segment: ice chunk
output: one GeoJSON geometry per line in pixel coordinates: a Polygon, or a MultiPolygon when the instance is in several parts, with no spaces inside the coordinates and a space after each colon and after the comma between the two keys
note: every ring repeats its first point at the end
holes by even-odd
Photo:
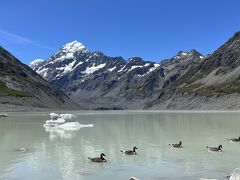
{"type": "Polygon", "coordinates": [[[51,119],[53,120],[57,120],[58,118],[62,118],[66,120],[69,120],[73,118],[77,118],[77,116],[73,114],[61,114],[51,113],[49,114],[51,119]]]}
{"type": "Polygon", "coordinates": [[[231,175],[229,179],[230,180],[240,180],[240,169],[238,168],[236,168],[231,175]]]}
{"type": "Polygon", "coordinates": [[[75,118],[77,118],[77,116],[73,114],[60,114],[61,118],[66,119],[64,120],[69,120],[75,118]]]}
{"type": "Polygon", "coordinates": [[[65,123],[60,125],[57,127],[67,131],[75,131],[81,129],[79,128],[89,127],[93,127],[93,124],[90,124],[84,125],[77,122],[67,122],[65,123]]]}
{"type": "Polygon", "coordinates": [[[54,120],[55,120],[61,117],[59,114],[53,113],[51,113],[49,114],[51,119],[54,120]]]}
{"type": "Polygon", "coordinates": [[[52,125],[57,124],[62,124],[66,122],[67,121],[63,118],[59,118],[55,120],[50,119],[52,120],[47,120],[45,121],[47,125],[48,124],[54,124],[52,125]]]}
{"type": "Polygon", "coordinates": [[[44,125],[42,126],[45,128],[46,132],[49,132],[50,134],[50,139],[54,139],[58,137],[66,139],[72,138],[73,136],[72,132],[79,130],[81,128],[89,127],[93,127],[93,124],[89,124],[85,125],[81,124],[78,122],[67,122],[74,118],[77,118],[77,116],[73,114],[61,114],[51,113],[49,114],[51,119],[50,120],[46,120],[44,125]]]}

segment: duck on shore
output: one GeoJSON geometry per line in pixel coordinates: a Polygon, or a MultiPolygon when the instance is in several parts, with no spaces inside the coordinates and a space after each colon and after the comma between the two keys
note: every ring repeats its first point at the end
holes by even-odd
{"type": "Polygon", "coordinates": [[[122,154],[123,153],[127,155],[137,155],[136,149],[139,149],[137,147],[133,147],[133,150],[122,151],[121,149],[122,154]]]}
{"type": "Polygon", "coordinates": [[[100,157],[95,157],[91,158],[89,157],[87,158],[93,162],[106,162],[107,160],[103,157],[106,156],[103,152],[102,154],[101,152],[100,157]]]}
{"type": "Polygon", "coordinates": [[[207,149],[211,151],[218,152],[222,152],[222,147],[223,149],[222,145],[217,146],[219,147],[208,147],[207,145],[207,149]]]}
{"type": "Polygon", "coordinates": [[[177,144],[168,144],[173,148],[182,148],[183,146],[182,145],[182,141],[181,141],[177,144]]]}
{"type": "Polygon", "coordinates": [[[240,136],[237,138],[227,139],[231,142],[240,142],[240,136]]]}

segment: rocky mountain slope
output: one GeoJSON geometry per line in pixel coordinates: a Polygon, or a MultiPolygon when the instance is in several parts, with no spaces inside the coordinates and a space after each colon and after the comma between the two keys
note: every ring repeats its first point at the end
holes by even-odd
{"type": "Polygon", "coordinates": [[[197,65],[193,66],[183,75],[176,81],[171,85],[164,89],[165,95],[161,97],[159,96],[154,100],[146,105],[146,108],[151,107],[155,108],[159,108],[198,109],[240,109],[240,64],[240,32],[238,32],[211,55],[203,61],[197,65]]]}
{"type": "Polygon", "coordinates": [[[2,109],[10,107],[17,108],[26,107],[25,109],[37,107],[35,108],[51,108],[62,109],[77,108],[77,105],[63,92],[59,89],[51,85],[38,74],[34,71],[28,66],[22,63],[7,51],[4,48],[0,47],[0,108],[2,109]]]}
{"type": "Polygon", "coordinates": [[[145,61],[141,58],[135,57],[125,60],[121,57],[110,57],[99,51],[91,52],[81,43],[77,41],[74,41],[63,46],[61,49],[48,59],[44,61],[40,60],[37,60],[30,63],[30,67],[52,84],[60,88],[72,98],[77,103],[91,109],[103,109],[107,108],[114,109],[141,109],[147,106],[148,102],[154,101],[155,99],[162,90],[167,87],[188,71],[191,66],[201,63],[206,57],[195,50],[188,52],[179,51],[175,57],[157,63],[149,61],[145,61]]]}
{"type": "Polygon", "coordinates": [[[30,65],[33,69],[52,84],[60,88],[65,92],[76,102],[90,109],[190,109],[240,109],[240,46],[240,32],[238,32],[211,55],[204,56],[195,50],[187,52],[180,51],[172,58],[161,61],[157,63],[149,61],[145,61],[139,57],[135,57],[125,60],[121,57],[110,57],[99,51],[91,52],[80,42],[74,41],[65,45],[56,53],[48,59],[44,61],[40,60],[34,61],[30,65]]]}

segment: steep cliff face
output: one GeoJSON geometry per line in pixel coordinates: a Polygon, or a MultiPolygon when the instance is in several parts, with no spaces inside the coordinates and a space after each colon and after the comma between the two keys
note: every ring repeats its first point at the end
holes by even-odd
{"type": "Polygon", "coordinates": [[[38,74],[29,67],[22,63],[7,51],[4,48],[0,47],[0,102],[2,106],[7,105],[24,106],[35,107],[63,109],[72,108],[76,108],[77,106],[66,94],[59,89],[56,88],[51,85],[38,74]]]}

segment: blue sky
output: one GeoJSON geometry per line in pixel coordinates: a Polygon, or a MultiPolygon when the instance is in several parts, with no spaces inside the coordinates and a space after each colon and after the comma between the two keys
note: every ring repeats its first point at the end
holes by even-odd
{"type": "Polygon", "coordinates": [[[0,45],[7,49],[24,63],[29,63],[32,59],[41,58],[47,58],[60,48],[65,43],[75,40],[82,42],[90,51],[99,50],[111,56],[122,56],[126,58],[135,56],[139,56],[147,60],[159,61],[174,55],[180,50],[190,50],[194,48],[204,54],[211,53],[235,33],[240,30],[240,0],[20,0],[8,0],[6,1],[1,1],[0,12],[0,45]]]}

